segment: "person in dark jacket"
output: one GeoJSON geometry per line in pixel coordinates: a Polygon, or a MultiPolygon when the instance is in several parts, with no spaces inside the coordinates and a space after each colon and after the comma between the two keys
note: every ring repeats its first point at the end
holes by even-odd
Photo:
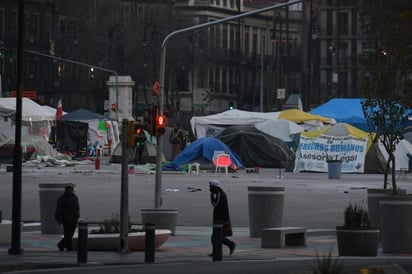
{"type": "MultiPolygon", "coordinates": [[[[219,180],[214,179],[209,181],[210,191],[210,197],[211,203],[213,207],[213,223],[223,223],[223,244],[229,247],[230,255],[232,255],[235,249],[236,245],[233,241],[230,240],[226,237],[232,236],[232,229],[229,212],[228,201],[226,193],[221,189],[219,180]]],[[[212,234],[212,245],[216,239],[216,235],[212,234]]]]}
{"type": "Polygon", "coordinates": [[[80,210],[78,198],[74,193],[74,185],[70,183],[65,185],[65,190],[63,194],[58,198],[57,203],[55,214],[55,218],[58,224],[63,226],[64,232],[64,236],[57,245],[60,251],[64,251],[65,248],[68,251],[72,251],[72,241],[73,235],[75,231],[80,214],[80,210]]]}

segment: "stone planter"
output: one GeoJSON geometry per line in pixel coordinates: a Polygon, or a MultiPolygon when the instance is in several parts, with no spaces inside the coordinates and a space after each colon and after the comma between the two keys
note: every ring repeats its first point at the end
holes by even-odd
{"type": "MultiPolygon", "coordinates": [[[[115,234],[88,234],[87,245],[89,251],[120,251],[120,233],[115,234]]],[[[145,232],[136,232],[128,234],[128,251],[141,251],[145,249],[145,232]]],[[[167,241],[171,234],[171,230],[157,229],[155,231],[155,249],[159,248],[161,245],[167,241]]],[[[78,245],[78,237],[77,232],[73,238],[73,249],[77,251],[78,245]]]]}
{"type": "Polygon", "coordinates": [[[407,253],[412,254],[412,196],[393,196],[391,200],[380,201],[380,218],[382,230],[381,234],[382,244],[382,252],[387,253],[407,253]]]}
{"type": "Polygon", "coordinates": [[[248,198],[249,220],[250,237],[261,237],[263,228],[280,227],[283,225],[283,215],[285,187],[272,187],[248,186],[248,198]]]}
{"type": "MultiPolygon", "coordinates": [[[[392,191],[392,189],[387,189],[380,188],[376,189],[367,189],[368,214],[370,222],[370,226],[377,227],[380,231],[382,234],[382,228],[380,218],[380,201],[387,200],[391,200],[394,195],[392,191]]],[[[400,195],[404,195],[406,194],[406,190],[402,189],[403,190],[398,190],[398,191],[400,195]]],[[[381,236],[378,238],[381,239],[381,236]]]]}
{"type": "Polygon", "coordinates": [[[64,193],[65,187],[66,184],[60,183],[39,183],[39,196],[40,208],[41,230],[42,234],[63,234],[63,227],[60,225],[58,225],[54,217],[56,207],[58,198],[64,193]]]}
{"type": "Polygon", "coordinates": [[[145,224],[149,223],[154,224],[156,229],[167,229],[171,231],[172,235],[175,235],[177,221],[178,211],[177,209],[171,209],[160,208],[156,209],[141,209],[141,219],[143,227],[143,231],[145,228],[145,224]]]}
{"type": "Polygon", "coordinates": [[[336,231],[338,247],[339,256],[377,256],[379,237],[379,229],[372,227],[366,227],[354,228],[342,226],[337,226],[336,231]]]}

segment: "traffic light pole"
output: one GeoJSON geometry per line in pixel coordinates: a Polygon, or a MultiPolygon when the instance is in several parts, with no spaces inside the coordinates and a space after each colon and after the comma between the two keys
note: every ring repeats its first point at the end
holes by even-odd
{"type": "MultiPolygon", "coordinates": [[[[160,81],[159,104],[159,115],[163,115],[164,94],[165,90],[165,82],[166,48],[168,40],[177,35],[201,29],[220,24],[237,19],[250,16],[268,11],[303,2],[305,0],[296,0],[285,3],[280,3],[276,4],[263,8],[240,14],[201,24],[177,30],[167,35],[163,41],[161,49],[160,68],[160,75],[159,83],[160,81]]],[[[162,170],[163,140],[163,136],[157,136],[156,166],[155,191],[154,208],[161,208],[162,199],[161,195],[162,177],[162,170]]]]}

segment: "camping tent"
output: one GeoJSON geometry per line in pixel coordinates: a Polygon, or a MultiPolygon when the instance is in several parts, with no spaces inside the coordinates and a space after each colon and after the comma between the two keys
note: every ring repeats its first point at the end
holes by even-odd
{"type": "MultiPolygon", "coordinates": [[[[32,100],[23,96],[22,101],[22,121],[33,122],[42,121],[46,121],[55,120],[55,114],[52,114],[44,109],[43,107],[32,100]]],[[[16,110],[16,98],[12,97],[8,97],[6,98],[0,98],[0,107],[11,110],[16,110]]]]}
{"type": "Polygon", "coordinates": [[[385,161],[383,156],[378,147],[376,149],[377,143],[372,142],[373,136],[366,132],[345,123],[338,123],[329,128],[318,131],[308,132],[301,133],[300,144],[296,152],[295,171],[311,171],[328,172],[327,160],[342,160],[342,173],[357,173],[382,172],[385,167],[385,161]]]}
{"type": "Polygon", "coordinates": [[[333,118],[340,123],[347,123],[353,126],[368,132],[370,131],[368,127],[367,122],[365,118],[362,110],[361,99],[357,98],[335,98],[322,105],[310,111],[311,114],[321,115],[333,118]]]}
{"type": "MultiPolygon", "coordinates": [[[[410,157],[412,157],[412,144],[408,141],[404,139],[403,139],[396,145],[396,149],[394,153],[395,157],[395,170],[399,171],[400,170],[409,170],[409,165],[410,157]]],[[[388,155],[382,143],[381,142],[379,146],[386,160],[388,159],[388,155]]]]}
{"type": "Polygon", "coordinates": [[[312,115],[296,109],[286,110],[279,112],[269,112],[265,113],[259,112],[252,112],[234,109],[220,113],[206,116],[195,116],[190,119],[192,131],[197,138],[206,137],[214,137],[218,135],[227,127],[233,125],[254,125],[257,123],[268,120],[282,119],[294,122],[299,124],[306,129],[310,130],[314,127],[317,129],[322,128],[324,123],[330,124],[334,124],[335,120],[333,119],[316,115],[312,115]]]}
{"type": "MultiPolygon", "coordinates": [[[[22,136],[31,135],[41,136],[48,140],[49,135],[50,121],[55,121],[55,115],[46,110],[40,105],[28,98],[24,97],[22,99],[22,136]]],[[[3,114],[10,114],[11,112],[16,110],[16,98],[12,97],[5,98],[0,98],[0,107],[3,111],[0,110],[1,113],[0,116],[6,116],[3,114]]],[[[13,133],[13,129],[11,130],[7,130],[7,134],[2,131],[2,134],[8,135],[5,137],[10,137],[13,133]]],[[[6,127],[10,128],[9,123],[6,127]]]]}
{"type": "Polygon", "coordinates": [[[221,140],[235,152],[237,153],[244,163],[245,167],[284,168],[291,168],[294,162],[294,153],[289,148],[285,142],[277,138],[271,136],[257,129],[253,126],[247,125],[230,126],[222,132],[218,137],[221,140]]]}
{"type": "Polygon", "coordinates": [[[284,141],[289,143],[294,141],[294,135],[300,134],[300,132],[305,131],[303,127],[293,122],[287,120],[281,119],[274,120],[268,120],[260,122],[255,124],[255,128],[267,134],[280,139],[284,141]]]}
{"type": "Polygon", "coordinates": [[[105,146],[110,143],[112,151],[120,141],[119,136],[119,130],[117,121],[108,120],[106,117],[100,114],[92,112],[88,110],[82,109],[77,110],[63,115],[63,120],[68,121],[76,121],[86,123],[88,123],[89,128],[88,133],[88,145],[95,144],[97,141],[99,145],[105,146]]]}
{"type": "Polygon", "coordinates": [[[229,154],[232,160],[233,164],[237,166],[237,168],[243,168],[243,163],[239,156],[231,150],[228,146],[218,139],[211,137],[204,137],[196,140],[189,145],[182,151],[177,155],[174,161],[163,167],[166,170],[179,170],[181,165],[196,161],[200,161],[200,166],[204,168],[205,163],[211,163],[213,160],[213,156],[215,151],[224,151],[229,154]],[[207,160],[206,162],[203,160],[207,160]]]}

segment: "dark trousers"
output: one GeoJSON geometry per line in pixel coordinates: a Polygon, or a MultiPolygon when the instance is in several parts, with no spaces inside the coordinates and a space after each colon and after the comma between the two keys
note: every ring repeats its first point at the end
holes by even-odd
{"type": "Polygon", "coordinates": [[[64,236],[60,241],[58,244],[59,249],[61,249],[61,250],[65,249],[68,251],[72,251],[73,249],[72,244],[72,240],[77,224],[77,222],[63,222],[64,236]]]}
{"type": "MultiPolygon", "coordinates": [[[[234,242],[230,240],[224,236],[222,234],[223,239],[222,241],[223,245],[225,245],[229,247],[229,248],[232,247],[234,242]]],[[[214,242],[217,240],[217,236],[216,238],[214,233],[212,233],[211,240],[213,246],[214,242]]]]}
{"type": "Polygon", "coordinates": [[[142,156],[143,158],[144,145],[141,145],[137,147],[135,151],[134,164],[137,165],[142,165],[143,163],[143,161],[142,156]]]}

